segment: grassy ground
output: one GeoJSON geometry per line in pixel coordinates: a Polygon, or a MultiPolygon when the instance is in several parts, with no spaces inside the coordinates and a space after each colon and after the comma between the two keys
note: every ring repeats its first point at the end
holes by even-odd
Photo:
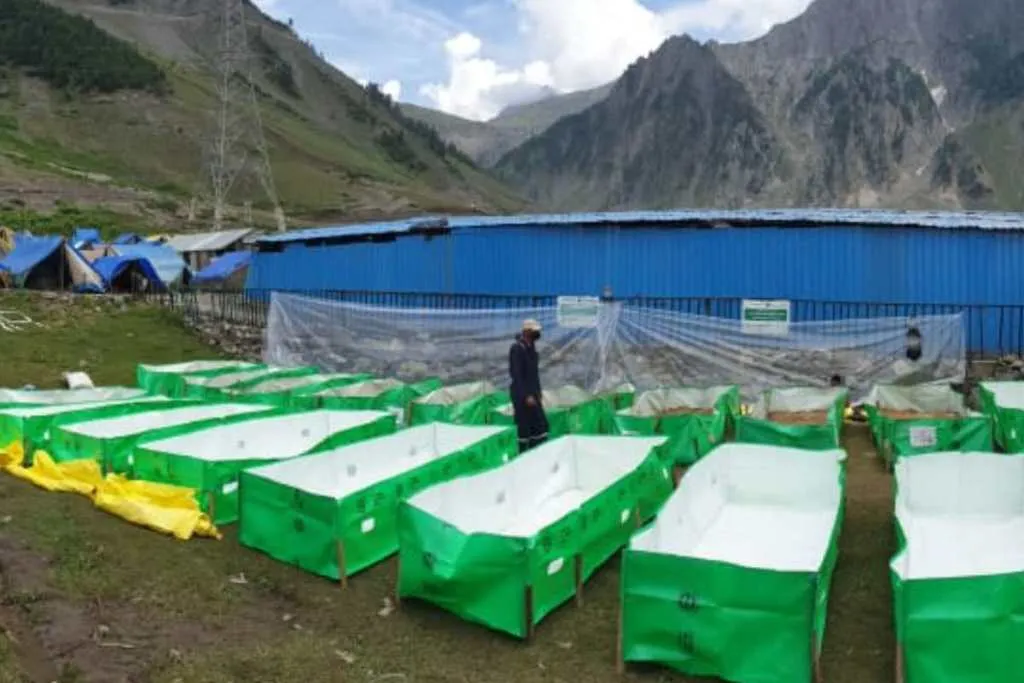
{"type": "MultiPolygon", "coordinates": [[[[423,605],[406,604],[396,611],[388,600],[395,582],[395,564],[389,561],[352,579],[348,590],[240,547],[230,527],[221,542],[197,540],[183,543],[128,525],[93,508],[88,500],[74,495],[46,493],[11,477],[0,478],[0,683],[150,681],[157,683],[482,682],[557,681],[691,681],[658,669],[630,670],[623,679],[614,672],[619,561],[614,560],[588,584],[584,606],[566,605],[542,623],[532,644],[518,643],[423,605]]],[[[891,679],[894,649],[887,563],[893,549],[891,482],[875,457],[865,428],[848,428],[849,497],[824,652],[824,669],[827,683],[866,683],[891,679]]],[[[66,364],[87,358],[89,371],[104,382],[130,383],[136,361],[164,361],[211,356],[171,318],[147,308],[49,315],[37,304],[14,300],[48,321],[43,332],[4,337],[0,385],[47,384],[66,364]]],[[[0,297],[0,308],[11,308],[11,300],[0,297]]]]}

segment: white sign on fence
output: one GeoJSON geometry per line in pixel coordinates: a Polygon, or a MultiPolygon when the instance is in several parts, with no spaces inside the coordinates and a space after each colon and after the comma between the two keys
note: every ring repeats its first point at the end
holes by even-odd
{"type": "Polygon", "coordinates": [[[598,297],[560,296],[557,300],[557,323],[560,327],[573,328],[596,328],[600,311],[601,301],[598,297]]]}
{"type": "Polygon", "coordinates": [[[791,303],[787,300],[745,300],[742,303],[741,315],[742,329],[745,334],[783,337],[789,335],[791,318],[791,303]]]}

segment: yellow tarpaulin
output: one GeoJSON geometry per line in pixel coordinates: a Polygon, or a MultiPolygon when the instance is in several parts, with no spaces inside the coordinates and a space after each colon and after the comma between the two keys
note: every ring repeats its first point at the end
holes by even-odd
{"type": "Polygon", "coordinates": [[[5,469],[10,465],[16,463],[21,464],[24,459],[24,449],[21,441],[15,441],[0,449],[0,469],[5,469]]]}
{"type": "Polygon", "coordinates": [[[102,481],[102,475],[98,464],[92,460],[81,460],[58,464],[54,462],[47,452],[39,450],[35,453],[31,467],[23,467],[20,458],[12,459],[4,464],[3,469],[12,475],[30,482],[49,491],[78,493],[91,497],[95,489],[102,481]]]}
{"type": "Polygon", "coordinates": [[[172,535],[181,540],[189,540],[193,535],[221,539],[220,534],[208,516],[201,511],[191,489],[150,482],[129,480],[119,475],[109,475],[97,488],[93,501],[97,507],[135,524],[172,535]]]}

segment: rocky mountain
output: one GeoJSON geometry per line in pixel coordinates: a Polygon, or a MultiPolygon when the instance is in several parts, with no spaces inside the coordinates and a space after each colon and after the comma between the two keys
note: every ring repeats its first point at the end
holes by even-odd
{"type": "Polygon", "coordinates": [[[630,67],[603,101],[576,115],[569,116],[507,155],[498,165],[505,178],[530,190],[531,198],[544,205],[559,207],[664,207],[683,204],[740,206],[748,197],[770,192],[776,180],[789,174],[784,149],[746,90],[719,62],[712,51],[688,38],[673,38],[649,59],[644,59],[630,67]]]}
{"type": "Polygon", "coordinates": [[[565,118],[506,155],[496,167],[500,175],[524,190],[530,198],[552,209],[597,209],[648,206],[723,205],[808,205],[925,208],[1024,208],[1024,192],[1017,180],[1024,168],[1024,0],[816,0],[803,15],[746,44],[701,46],[688,39],[672,39],[651,56],[636,63],[617,81],[608,97],[579,114],[565,118]]]}
{"type": "MultiPolygon", "coordinates": [[[[212,137],[216,92],[210,67],[217,42],[218,0],[4,0],[0,5],[0,210],[50,210],[59,205],[88,205],[139,218],[141,224],[182,225],[205,163],[203,151],[212,137]]],[[[246,19],[261,112],[276,182],[286,213],[303,222],[431,212],[510,211],[522,206],[522,201],[427,126],[408,117],[378,89],[362,87],[329,64],[286,25],[273,20],[246,1],[246,19]]],[[[254,183],[240,179],[231,198],[237,207],[246,199],[254,183]]],[[[253,207],[257,221],[266,220],[268,205],[257,202],[253,207]]]]}
{"type": "Polygon", "coordinates": [[[588,90],[551,96],[531,102],[508,107],[492,120],[486,122],[472,121],[434,110],[410,104],[402,104],[401,108],[409,117],[423,122],[437,130],[441,136],[471,157],[475,162],[484,167],[490,167],[497,163],[503,155],[548,128],[558,120],[581,111],[604,99],[611,90],[611,84],[588,90]]]}

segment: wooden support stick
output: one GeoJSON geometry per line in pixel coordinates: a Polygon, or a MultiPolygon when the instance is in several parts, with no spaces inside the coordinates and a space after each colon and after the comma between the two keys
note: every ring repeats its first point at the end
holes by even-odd
{"type": "Polygon", "coordinates": [[[532,638],[534,630],[533,607],[533,591],[531,586],[526,586],[524,593],[525,638],[528,642],[532,638]]]}
{"type": "Polygon", "coordinates": [[[583,561],[582,554],[577,554],[574,559],[575,598],[576,606],[582,608],[584,599],[583,592],[583,561]]]}
{"type": "Polygon", "coordinates": [[[895,683],[904,683],[905,679],[905,666],[903,646],[897,642],[895,669],[895,683]]]}
{"type": "Polygon", "coordinates": [[[638,530],[642,525],[642,521],[639,504],[635,507],[634,514],[635,526],[638,530]]]}
{"type": "Polygon", "coordinates": [[[821,658],[817,640],[817,635],[812,632],[812,680],[816,683],[823,683],[823,675],[821,663],[821,658]]]}
{"type": "Polygon", "coordinates": [[[337,559],[339,571],[339,581],[342,588],[347,590],[348,584],[344,544],[342,540],[338,540],[336,544],[337,559]]]}
{"type": "Polygon", "coordinates": [[[401,554],[397,555],[396,570],[396,581],[394,591],[394,600],[396,607],[401,607],[400,585],[402,565],[401,558],[401,554]]]}
{"type": "Polygon", "coordinates": [[[216,524],[216,497],[215,492],[211,491],[207,493],[207,513],[212,523],[216,524]]]}
{"type": "Polygon", "coordinates": [[[623,621],[623,606],[620,600],[618,617],[616,655],[616,669],[619,675],[625,674],[624,646],[623,621]]]}

